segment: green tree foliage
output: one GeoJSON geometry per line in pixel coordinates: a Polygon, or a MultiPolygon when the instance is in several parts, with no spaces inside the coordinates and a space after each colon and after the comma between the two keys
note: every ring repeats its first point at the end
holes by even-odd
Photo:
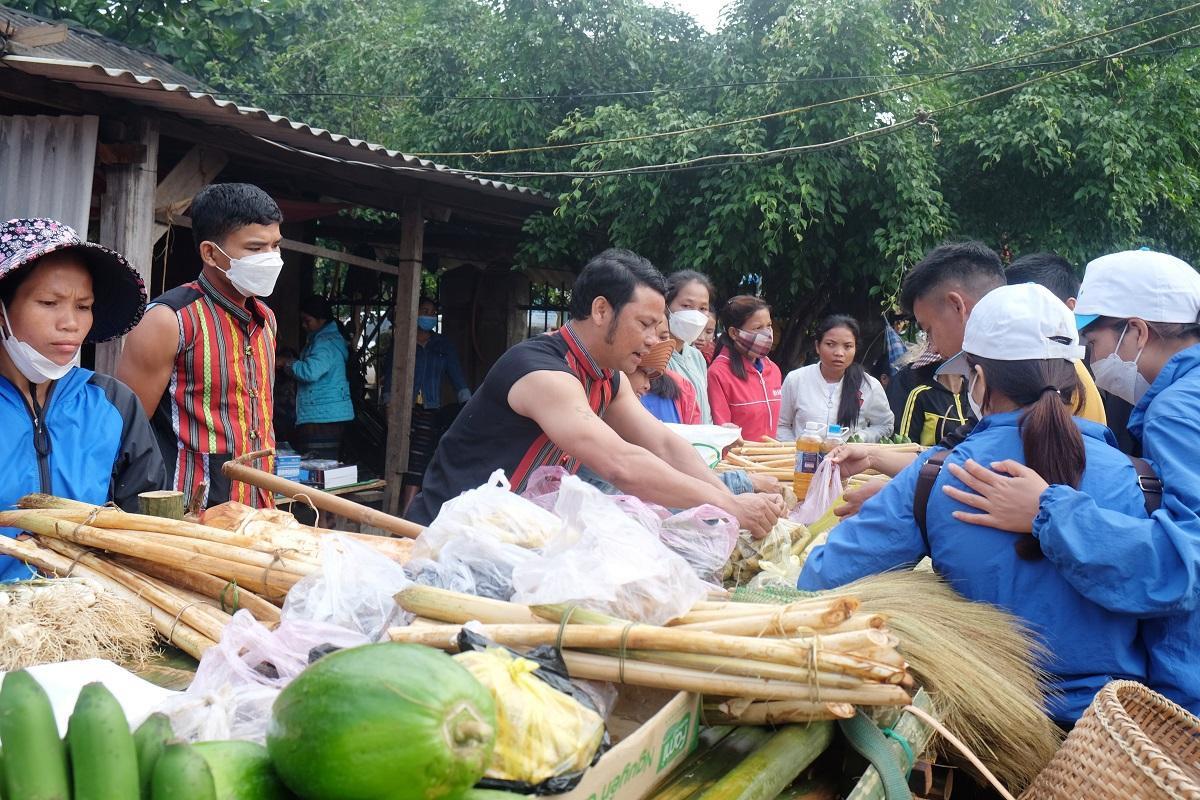
{"type": "Polygon", "coordinates": [[[325,4],[308,0],[7,0],[4,4],[52,19],[71,20],[124,43],[154,52],[172,61],[182,70],[217,88],[238,90],[255,83],[274,52],[287,47],[298,31],[312,32],[328,15],[325,4]]]}
{"type": "Polygon", "coordinates": [[[703,168],[609,177],[515,178],[558,195],[559,207],[529,221],[521,259],[526,264],[573,267],[605,245],[627,246],[649,255],[662,269],[697,268],[712,274],[726,295],[748,286],[764,292],[786,324],[781,361],[796,363],[812,319],[835,309],[871,319],[892,297],[900,276],[927,248],[949,237],[977,237],[1011,255],[1038,249],[1057,249],[1079,264],[1105,251],[1148,244],[1200,259],[1200,125],[1197,69],[1200,11],[1192,10],[1133,25],[1184,4],[1158,0],[733,0],[720,31],[708,35],[684,15],[637,0],[178,0],[28,0],[17,4],[50,16],[67,16],[136,45],[152,47],[217,87],[276,112],[474,171],[596,171],[841,142],[773,157],[715,159],[703,168]],[[583,142],[586,147],[506,154],[494,151],[583,142]],[[1117,59],[1085,62],[1163,38],[1117,59]],[[704,129],[681,135],[644,137],[688,128],[704,129]],[[615,97],[609,91],[658,90],[615,97]]]}

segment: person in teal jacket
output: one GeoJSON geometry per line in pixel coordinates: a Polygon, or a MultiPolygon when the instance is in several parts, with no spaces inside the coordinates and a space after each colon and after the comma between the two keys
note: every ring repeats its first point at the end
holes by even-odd
{"type": "MultiPolygon", "coordinates": [[[[926,531],[921,530],[913,510],[921,465],[943,448],[936,448],[925,453],[865,504],[859,514],[839,524],[810,556],[798,581],[801,589],[829,589],[878,572],[912,566],[928,554],[936,571],[967,599],[995,604],[1022,619],[1046,644],[1047,657],[1040,666],[1050,674],[1054,691],[1047,699],[1049,716],[1068,728],[1082,715],[1097,691],[1113,678],[1147,680],[1147,657],[1139,638],[1139,619],[1109,610],[1081,594],[1058,563],[1041,555],[1031,540],[1017,540],[1008,533],[969,525],[957,520],[954,512],[966,508],[942,492],[943,487],[962,485],[944,468],[938,474],[926,506],[926,531]]],[[[1098,507],[1132,518],[1145,515],[1144,500],[1132,463],[1114,445],[1112,434],[1101,425],[1072,417],[1069,405],[1080,386],[1072,361],[1083,356],[1070,311],[1044,287],[1029,284],[996,288],[979,301],[967,323],[963,352],[942,367],[969,376],[969,399],[980,421],[967,438],[947,454],[945,464],[1011,459],[1054,474],[1057,481],[1093,498],[1098,507]]]]}
{"type": "Polygon", "coordinates": [[[340,329],[327,299],[314,295],[303,300],[300,316],[302,325],[309,334],[308,341],[299,359],[285,365],[297,382],[296,407],[296,444],[298,452],[310,454],[318,458],[338,459],[345,424],[355,418],[346,367],[349,354],[348,345],[340,329]]]}
{"type": "Polygon", "coordinates": [[[1147,616],[1141,634],[1149,659],[1148,685],[1196,714],[1200,714],[1200,463],[1197,459],[1200,427],[1200,277],[1189,264],[1166,254],[1142,250],[1109,254],[1088,264],[1075,311],[1089,349],[1097,386],[1135,405],[1127,429],[1142,442],[1144,455],[1162,481],[1162,503],[1150,518],[1113,509],[1097,495],[1063,486],[1036,471],[1009,461],[972,463],[951,470],[972,492],[954,491],[954,497],[983,513],[962,514],[963,521],[1015,532],[1030,533],[1078,591],[1108,609],[1147,616]]]}

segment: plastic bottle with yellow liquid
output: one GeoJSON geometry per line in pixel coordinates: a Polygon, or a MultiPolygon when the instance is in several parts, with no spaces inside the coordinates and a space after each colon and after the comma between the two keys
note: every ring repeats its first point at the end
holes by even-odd
{"type": "Polygon", "coordinates": [[[796,456],[793,487],[797,500],[802,501],[805,497],[813,477],[822,458],[822,447],[825,427],[819,423],[810,421],[805,424],[804,431],[796,438],[796,456]]]}

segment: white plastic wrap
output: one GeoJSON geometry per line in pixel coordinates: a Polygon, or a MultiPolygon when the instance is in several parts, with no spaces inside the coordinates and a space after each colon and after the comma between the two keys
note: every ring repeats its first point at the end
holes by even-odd
{"type": "Polygon", "coordinates": [[[542,557],[516,566],[513,572],[514,602],[534,604],[573,603],[629,620],[660,624],[687,611],[708,592],[706,587],[686,560],[665,547],[655,534],[628,517],[616,501],[573,476],[563,479],[555,510],[566,526],[544,549],[542,557]]]}
{"type": "Polygon", "coordinates": [[[498,541],[529,549],[542,547],[562,528],[559,519],[552,513],[525,498],[513,493],[503,471],[498,470],[491,475],[487,484],[468,491],[445,503],[434,520],[416,541],[413,553],[418,558],[436,558],[445,544],[467,533],[486,535],[498,541]]]}
{"type": "Polygon", "coordinates": [[[702,580],[719,585],[721,581],[721,572],[729,559],[738,540],[739,524],[735,517],[720,509],[710,505],[703,505],[674,515],[661,523],[659,533],[660,540],[670,549],[688,562],[702,580]]]}
{"type": "Polygon", "coordinates": [[[236,613],[223,631],[220,643],[204,653],[192,683],[186,691],[168,698],[158,709],[169,716],[176,736],[189,741],[240,739],[264,742],[272,706],[280,691],[308,665],[314,649],[352,647],[367,643],[368,639],[359,633],[328,624],[298,620],[284,620],[273,632],[256,621],[248,610],[236,613]]]}
{"type": "Polygon", "coordinates": [[[804,500],[789,515],[790,520],[808,525],[818,521],[838,499],[842,493],[840,467],[829,458],[825,458],[821,462],[813,476],[804,500]]]}
{"type": "Polygon", "coordinates": [[[387,628],[401,621],[402,611],[394,600],[394,595],[410,583],[402,566],[367,546],[340,535],[332,534],[323,537],[321,544],[321,569],[297,582],[288,593],[281,616],[284,621],[297,620],[327,623],[358,632],[376,642],[386,635],[387,628]]]}

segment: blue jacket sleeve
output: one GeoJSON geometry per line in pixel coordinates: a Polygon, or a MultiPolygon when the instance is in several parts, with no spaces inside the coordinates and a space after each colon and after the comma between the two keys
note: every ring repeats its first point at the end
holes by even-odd
{"type": "Polygon", "coordinates": [[[1186,433],[1196,427],[1197,420],[1187,421],[1161,417],[1147,421],[1143,441],[1153,442],[1154,466],[1163,483],[1162,506],[1148,519],[1100,508],[1092,498],[1066,486],[1052,486],[1043,493],[1033,532],[1040,542],[1043,553],[1081,595],[1111,611],[1149,616],[1191,611],[1200,601],[1200,478],[1195,468],[1195,438],[1186,433]]]}
{"type": "Polygon", "coordinates": [[[445,364],[446,374],[454,389],[458,392],[469,388],[465,375],[462,369],[457,351],[452,342],[447,339],[443,339],[444,345],[443,351],[446,357],[445,364]]]}
{"type": "Polygon", "coordinates": [[[830,531],[827,541],[808,556],[797,586],[804,590],[828,589],[846,584],[867,576],[913,565],[928,554],[929,548],[913,516],[914,494],[921,465],[934,451],[928,452],[900,473],[880,492],[865,503],[858,514],[840,523],[830,531]]]}
{"type": "Polygon", "coordinates": [[[112,468],[108,498],[125,511],[138,512],[138,495],[143,492],[165,489],[169,487],[165,466],[151,426],[136,396],[128,387],[107,375],[97,374],[92,376],[91,382],[103,390],[107,399],[117,411],[122,421],[120,446],[112,468]]]}
{"type": "Polygon", "coordinates": [[[296,379],[305,383],[312,383],[317,381],[336,367],[344,367],[344,360],[341,355],[341,351],[334,342],[319,338],[313,345],[310,351],[303,359],[295,361],[292,365],[291,370],[296,379]]]}

